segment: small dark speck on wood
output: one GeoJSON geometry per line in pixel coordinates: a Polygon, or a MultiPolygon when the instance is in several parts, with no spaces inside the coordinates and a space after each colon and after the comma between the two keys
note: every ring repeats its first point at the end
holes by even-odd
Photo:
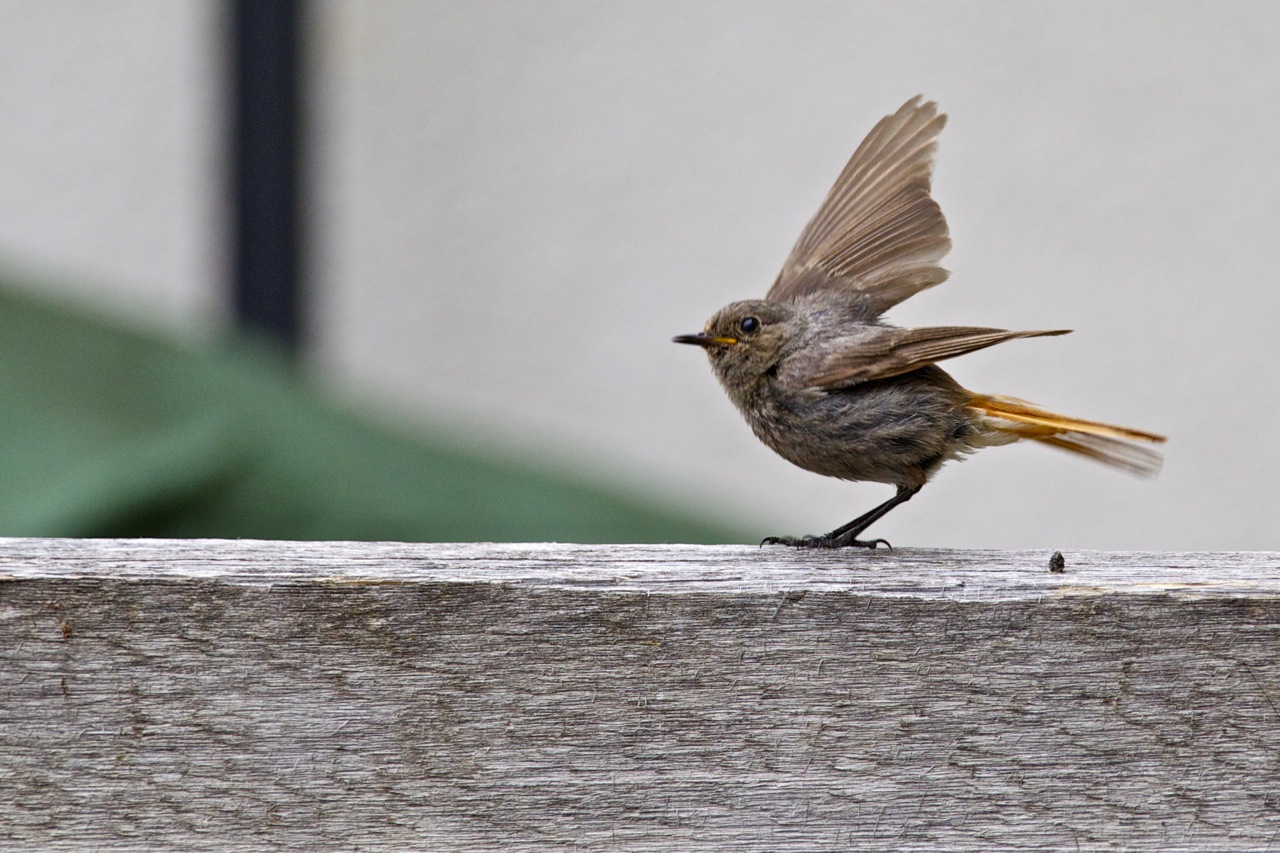
{"type": "Polygon", "coordinates": [[[1065,559],[1061,551],[1055,551],[1052,555],[1049,561],[1049,571],[1055,573],[1063,573],[1065,570],[1065,559]]]}

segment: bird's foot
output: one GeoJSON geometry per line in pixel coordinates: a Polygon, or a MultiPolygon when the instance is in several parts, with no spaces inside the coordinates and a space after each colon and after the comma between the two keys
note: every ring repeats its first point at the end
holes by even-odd
{"type": "Polygon", "coordinates": [[[791,537],[768,537],[761,541],[761,545],[783,545],[796,548],[823,549],[833,549],[845,547],[859,547],[874,549],[881,544],[892,551],[892,545],[885,539],[861,540],[851,537],[835,537],[829,534],[819,536],[791,537]]]}

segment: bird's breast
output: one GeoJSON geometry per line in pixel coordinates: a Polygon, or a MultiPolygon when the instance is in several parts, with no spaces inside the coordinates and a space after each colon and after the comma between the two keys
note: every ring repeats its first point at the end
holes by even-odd
{"type": "Polygon", "coordinates": [[[846,480],[883,482],[898,485],[923,483],[942,463],[969,449],[963,438],[970,425],[954,395],[918,377],[909,375],[857,385],[829,393],[808,387],[791,387],[780,381],[763,381],[740,401],[735,400],[756,437],[782,457],[805,470],[846,480]]]}

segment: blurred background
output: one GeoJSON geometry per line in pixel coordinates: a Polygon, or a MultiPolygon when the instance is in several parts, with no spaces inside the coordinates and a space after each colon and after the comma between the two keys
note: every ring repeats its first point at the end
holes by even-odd
{"type": "Polygon", "coordinates": [[[0,25],[0,533],[23,535],[252,535],[335,538],[739,541],[829,530],[890,496],[889,487],[829,481],[793,468],[759,444],[720,390],[700,353],[669,343],[730,300],[763,295],[804,224],[865,132],[917,92],[948,112],[934,188],[952,227],[951,280],[892,311],[895,323],[1075,328],[1067,338],[1008,343],[947,365],[967,388],[1028,398],[1056,411],[1168,433],[1166,468],[1157,480],[1138,480],[1041,447],[998,448],[946,468],[922,494],[873,529],[898,545],[1138,549],[1273,549],[1280,498],[1280,450],[1269,432],[1280,416],[1273,251],[1280,231],[1280,7],[1273,3],[757,2],[224,2],[220,0],[2,0],[0,25]]]}

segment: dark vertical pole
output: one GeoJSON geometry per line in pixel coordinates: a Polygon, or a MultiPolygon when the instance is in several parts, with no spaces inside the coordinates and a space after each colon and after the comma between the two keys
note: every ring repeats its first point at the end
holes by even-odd
{"type": "Polygon", "coordinates": [[[301,0],[231,0],[230,40],[232,134],[231,189],[234,249],[234,309],[240,328],[266,334],[294,352],[300,342],[301,209],[300,118],[301,0]]]}

